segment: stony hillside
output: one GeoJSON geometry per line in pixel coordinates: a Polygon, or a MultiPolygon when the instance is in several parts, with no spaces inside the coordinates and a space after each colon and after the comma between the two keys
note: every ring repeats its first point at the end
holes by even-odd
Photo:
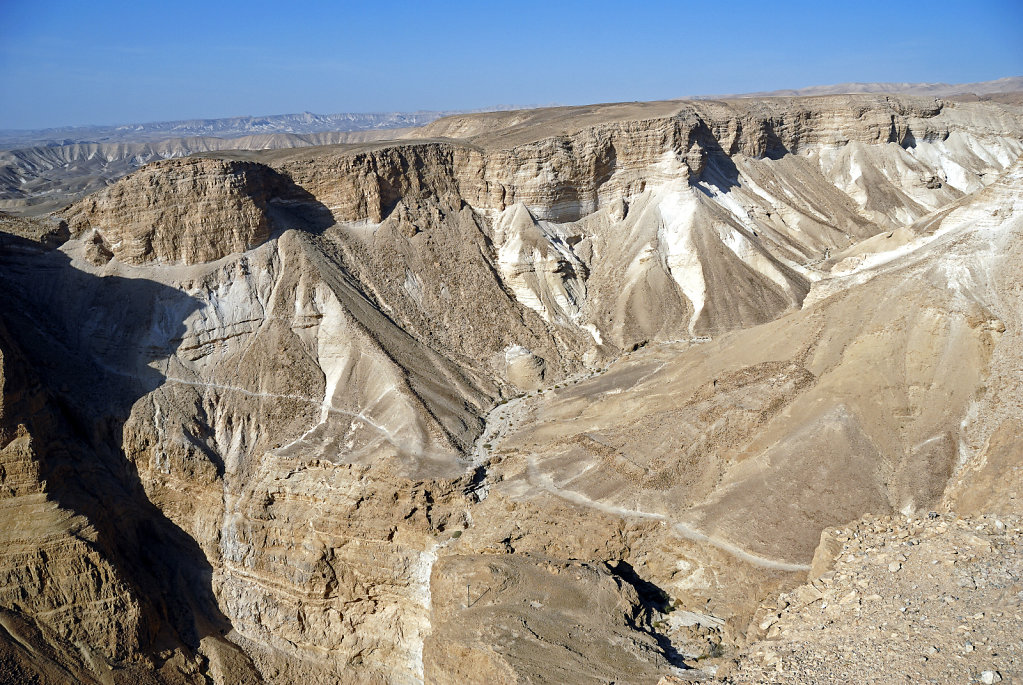
{"type": "Polygon", "coordinates": [[[928,517],[866,517],[845,528],[825,530],[810,582],[764,605],[756,617],[750,633],[761,638],[721,672],[726,681],[736,683],[773,683],[892,682],[896,674],[921,683],[970,682],[990,683],[1018,681],[1023,656],[1018,636],[1023,632],[1019,583],[1023,570],[1023,537],[1018,516],[966,518],[933,515],[928,517]]]}
{"type": "MultiPolygon", "coordinates": [[[[1010,105],[871,95],[615,105],[459,116],[435,122],[404,141],[199,156],[155,162],[69,207],[47,224],[4,220],[0,276],[7,299],[0,317],[0,482],[7,551],[0,554],[0,677],[83,682],[656,682],[661,678],[749,677],[785,661],[762,660],[766,603],[802,584],[835,543],[821,532],[870,516],[1015,514],[1020,424],[1019,255],[1023,225],[1023,111],[1010,105]]],[[[991,564],[1011,570],[1013,549],[998,547],[991,564]]],[[[1006,678],[1020,663],[1012,657],[991,667],[1006,678]]],[[[810,617],[790,615],[788,639],[810,617]]]]}

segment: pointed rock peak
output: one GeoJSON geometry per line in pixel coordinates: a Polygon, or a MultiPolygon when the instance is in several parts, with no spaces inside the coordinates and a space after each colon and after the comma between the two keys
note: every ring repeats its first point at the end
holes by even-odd
{"type": "Polygon", "coordinates": [[[498,242],[502,242],[514,236],[532,244],[541,238],[542,232],[535,218],[528,208],[521,201],[506,208],[497,218],[494,224],[498,242]]]}
{"type": "Polygon", "coordinates": [[[508,217],[507,226],[514,229],[525,229],[536,225],[536,219],[523,202],[518,202],[505,210],[504,216],[508,217]]]}

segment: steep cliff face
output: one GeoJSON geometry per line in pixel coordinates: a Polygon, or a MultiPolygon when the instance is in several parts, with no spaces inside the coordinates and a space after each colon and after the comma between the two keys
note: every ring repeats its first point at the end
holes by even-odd
{"type": "Polygon", "coordinates": [[[285,210],[312,200],[281,175],[260,164],[208,159],[186,159],[159,162],[74,205],[65,212],[71,232],[77,236],[86,233],[120,261],[130,264],[141,264],[153,261],[192,264],[214,260],[235,252],[242,252],[265,243],[274,231],[293,226],[298,222],[285,210]]]}
{"type": "Polygon", "coordinates": [[[418,682],[646,679],[738,646],[761,597],[802,580],[822,528],[863,515],[959,504],[977,511],[1011,451],[1019,351],[1012,265],[1020,232],[1020,114],[995,105],[868,97],[620,106],[485,115],[439,123],[425,134],[447,139],[260,154],[257,161],[202,158],[154,163],[64,212],[74,237],[54,252],[5,235],[0,245],[0,281],[10,296],[1,318],[4,367],[0,433],[7,517],[38,524],[7,527],[10,553],[0,557],[5,628],[0,666],[33,673],[193,682],[418,682]]]}
{"type": "Polygon", "coordinates": [[[58,437],[63,428],[30,364],[4,327],[0,331],[0,383],[3,393],[0,415],[0,485],[3,489],[2,510],[4,519],[0,586],[2,590],[3,670],[3,677],[13,682],[34,672],[33,661],[56,682],[62,674],[88,675],[90,656],[100,661],[132,659],[151,638],[142,604],[129,579],[113,566],[89,520],[69,506],[62,506],[45,481],[68,448],[58,437]],[[78,654],[73,644],[88,644],[93,654],[78,654]]]}
{"type": "Polygon", "coordinates": [[[0,677],[11,682],[144,682],[199,683],[213,662],[229,663],[240,683],[257,676],[248,657],[221,636],[228,626],[206,581],[211,570],[194,539],[183,534],[146,496],[120,431],[134,398],[154,387],[145,363],[163,352],[159,335],[147,335],[154,301],[177,307],[177,315],[188,310],[181,297],[141,280],[95,278],[69,267],[65,256],[5,237],[3,283],[7,301],[0,322],[0,490],[3,515],[2,604],[0,623],[0,677]],[[81,327],[86,311],[96,328],[81,327]],[[40,307],[47,311],[44,325],[38,324],[40,307]]]}
{"type": "MultiPolygon", "coordinates": [[[[426,143],[315,158],[308,153],[277,155],[268,160],[327,206],[341,226],[381,222],[398,207],[432,205],[456,208],[466,204],[486,222],[499,271],[516,298],[546,319],[622,348],[649,339],[670,339],[762,323],[799,304],[815,275],[805,267],[859,240],[906,225],[989,183],[1022,152],[1015,110],[993,107],[975,112],[968,106],[923,99],[874,97],[852,99],[840,97],[762,102],[703,102],[653,109],[661,118],[633,120],[612,107],[612,120],[579,129],[567,128],[575,111],[485,114],[477,128],[445,120],[424,129],[422,135],[469,135],[465,142],[426,143]],[[644,320],[651,306],[668,313],[666,325],[644,320]]],[[[419,217],[412,225],[430,227],[429,217],[419,217]]]]}

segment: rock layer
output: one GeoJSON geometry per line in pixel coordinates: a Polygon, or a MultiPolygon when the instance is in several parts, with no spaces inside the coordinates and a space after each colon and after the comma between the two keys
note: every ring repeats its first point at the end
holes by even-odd
{"type": "Polygon", "coordinates": [[[310,199],[285,178],[260,164],[208,159],[186,159],[161,162],[149,166],[75,206],[66,214],[71,231],[76,235],[93,231],[113,256],[128,264],[141,264],[155,260],[191,264],[215,260],[232,253],[245,251],[265,243],[274,231],[283,228],[272,212],[276,207],[292,207],[310,199]]]}
{"type": "Polygon", "coordinates": [[[803,582],[823,530],[861,516],[932,508],[1006,506],[1018,391],[1017,255],[1021,228],[1020,114],[1008,107],[917,99],[865,97],[598,107],[490,115],[438,123],[424,134],[450,139],[259,154],[258,161],[203,158],[156,163],[66,210],[73,238],[54,252],[5,235],[0,270],[5,291],[3,433],[5,515],[21,523],[46,501],[45,531],[10,525],[0,666],[51,680],[64,669],[83,679],[242,682],[423,682],[620,679],[627,672],[646,679],[734,656],[762,599],[803,582]],[[54,573],[40,575],[44,554],[56,560],[54,573]]]}

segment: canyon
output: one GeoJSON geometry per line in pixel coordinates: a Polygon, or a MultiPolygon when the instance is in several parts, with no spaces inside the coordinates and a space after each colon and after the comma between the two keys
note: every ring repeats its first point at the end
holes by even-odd
{"type": "MultiPolygon", "coordinates": [[[[76,201],[47,216],[0,216],[0,537],[0,680],[48,683],[350,683],[783,681],[795,671],[808,683],[851,620],[838,603],[874,570],[871,553],[953,585],[955,566],[899,561],[884,532],[920,542],[930,555],[976,543],[992,571],[970,591],[997,593],[998,615],[1017,621],[1023,605],[1020,556],[1023,313],[1023,107],[892,93],[630,103],[452,115],[399,133],[400,138],[307,138],[304,145],[198,146],[79,192],[57,183],[55,197],[76,201]]],[[[963,672],[1023,676],[1023,652],[1009,644],[964,655],[963,672]]],[[[872,683],[877,665],[862,658],[843,672],[872,683]]],[[[935,600],[931,621],[958,620],[935,600]]]]}

